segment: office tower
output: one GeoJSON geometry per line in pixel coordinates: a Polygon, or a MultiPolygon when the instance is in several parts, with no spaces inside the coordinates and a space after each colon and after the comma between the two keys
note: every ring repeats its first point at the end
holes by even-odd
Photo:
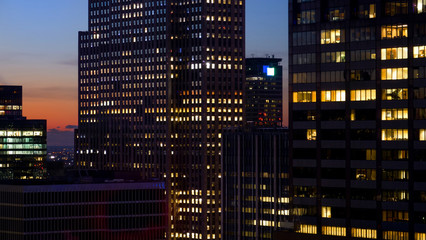
{"type": "Polygon", "coordinates": [[[246,123],[257,126],[282,126],[282,101],[283,95],[282,84],[283,80],[282,75],[282,66],[280,65],[281,59],[270,57],[266,58],[246,58],[246,73],[245,96],[246,110],[245,108],[246,118],[246,123]]]}
{"type": "Polygon", "coordinates": [[[22,86],[0,86],[0,180],[35,179],[41,179],[45,178],[45,173],[44,164],[47,155],[46,126],[46,120],[28,120],[22,116],[22,86]]]}
{"type": "Polygon", "coordinates": [[[10,118],[18,118],[22,117],[22,86],[0,86],[0,117],[1,119],[10,118]]]}
{"type": "Polygon", "coordinates": [[[289,225],[288,166],[288,130],[283,128],[237,128],[233,129],[226,129],[223,134],[222,169],[222,240],[255,239],[271,239],[274,232],[285,228],[289,225]]]}
{"type": "Polygon", "coordinates": [[[347,238],[384,239],[422,239],[426,238],[425,169],[425,120],[424,109],[425,74],[424,47],[426,19],[424,1],[326,1],[292,0],[290,4],[290,68],[290,144],[290,173],[293,186],[293,212],[300,223],[300,232],[315,234],[342,236],[347,238]]]}
{"type": "Polygon", "coordinates": [[[137,0],[124,1],[108,0],[103,1],[89,0],[89,31],[79,33],[79,128],[76,132],[76,162],[78,167],[117,170],[138,170],[146,178],[165,178],[172,213],[168,239],[220,239],[220,145],[222,128],[242,125],[243,119],[242,85],[244,80],[245,22],[245,2],[240,0],[219,1],[137,0]]]}
{"type": "Polygon", "coordinates": [[[165,230],[168,217],[164,183],[160,182],[115,182],[111,179],[111,182],[63,183],[44,182],[32,184],[26,184],[12,183],[8,185],[0,185],[0,239],[32,240],[53,239],[72,239],[76,240],[97,239],[110,240],[121,239],[144,240],[160,240],[165,239],[165,230]]]}

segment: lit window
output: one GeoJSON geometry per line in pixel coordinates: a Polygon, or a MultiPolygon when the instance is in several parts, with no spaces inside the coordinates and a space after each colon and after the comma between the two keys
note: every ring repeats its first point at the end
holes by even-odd
{"type": "Polygon", "coordinates": [[[414,47],[413,48],[413,58],[424,58],[426,57],[425,50],[426,46],[416,46],[414,47]]]}
{"type": "Polygon", "coordinates": [[[34,132],[32,131],[23,131],[23,136],[33,136],[34,134],[34,132]]]}
{"type": "Polygon", "coordinates": [[[361,90],[351,90],[351,101],[369,101],[376,100],[376,90],[374,89],[363,89],[361,90]]]}
{"type": "Polygon", "coordinates": [[[352,228],[351,235],[352,233],[352,237],[357,238],[364,238],[373,239],[377,239],[377,231],[374,229],[368,229],[356,228],[352,228]]]}
{"type": "Polygon", "coordinates": [[[351,170],[355,172],[355,176],[354,176],[356,180],[363,181],[367,180],[368,181],[375,181],[376,179],[376,170],[374,169],[354,169],[356,170],[351,170]]]}
{"type": "Polygon", "coordinates": [[[315,225],[311,225],[301,224],[299,230],[297,232],[301,233],[310,234],[317,234],[317,226],[315,225]]]}
{"type": "Polygon", "coordinates": [[[346,228],[344,227],[327,226],[323,226],[322,229],[323,235],[341,236],[346,236],[346,228]]]}
{"type": "Polygon", "coordinates": [[[426,4],[426,0],[414,0],[415,6],[415,12],[419,14],[422,13],[426,12],[426,8],[425,10],[426,4]]]}
{"type": "Polygon", "coordinates": [[[358,14],[359,18],[366,19],[371,18],[375,18],[376,16],[376,4],[368,4],[364,5],[359,5],[359,9],[358,14]]]}
{"type": "Polygon", "coordinates": [[[331,207],[327,207],[323,206],[322,209],[322,218],[331,218],[331,207]]]}
{"type": "Polygon", "coordinates": [[[408,129],[382,129],[382,141],[404,141],[408,140],[408,129]]]}
{"type": "Polygon", "coordinates": [[[382,119],[383,121],[396,120],[407,120],[408,118],[408,109],[406,108],[402,108],[400,109],[382,109],[382,119]]]}
{"type": "Polygon", "coordinates": [[[385,26],[382,26],[382,39],[387,39],[402,38],[404,37],[405,39],[408,35],[408,29],[407,25],[389,25],[385,26]]]}
{"type": "Polygon", "coordinates": [[[314,91],[307,91],[303,92],[293,92],[293,101],[294,103],[311,102],[316,102],[316,92],[314,91]]]}
{"type": "Polygon", "coordinates": [[[366,160],[376,160],[376,150],[374,149],[367,149],[366,152],[366,160]]]}
{"type": "Polygon", "coordinates": [[[420,129],[419,132],[419,140],[422,141],[426,141],[426,129],[420,129]]]}
{"type": "Polygon", "coordinates": [[[408,57],[408,48],[406,47],[401,47],[397,48],[385,48],[381,49],[381,60],[386,60],[403,59],[407,59],[408,57]]]}
{"type": "Polygon", "coordinates": [[[408,212],[404,211],[386,210],[382,212],[383,220],[383,221],[394,222],[407,221],[409,220],[409,216],[408,212]]]}
{"type": "Polygon", "coordinates": [[[382,100],[407,100],[408,98],[408,89],[383,89],[382,94],[382,100]]]}
{"type": "Polygon", "coordinates": [[[408,79],[408,68],[385,68],[387,69],[382,69],[382,80],[393,80],[408,79]]]}
{"type": "Polygon", "coordinates": [[[321,33],[321,44],[326,44],[343,43],[344,41],[344,30],[336,29],[332,29],[330,30],[322,30],[321,33]]]}
{"type": "Polygon", "coordinates": [[[415,233],[415,240],[426,240],[426,233],[415,233]]]}
{"type": "Polygon", "coordinates": [[[345,15],[345,11],[343,7],[338,7],[340,8],[333,8],[329,9],[327,13],[328,19],[330,21],[339,21],[344,20],[345,15]]]}
{"type": "Polygon", "coordinates": [[[311,141],[315,141],[316,139],[317,134],[316,129],[308,129],[307,132],[307,140],[311,141]]]}
{"type": "Polygon", "coordinates": [[[341,102],[346,101],[346,94],[345,90],[329,90],[327,91],[322,91],[321,94],[321,101],[324,102],[341,102]]]}

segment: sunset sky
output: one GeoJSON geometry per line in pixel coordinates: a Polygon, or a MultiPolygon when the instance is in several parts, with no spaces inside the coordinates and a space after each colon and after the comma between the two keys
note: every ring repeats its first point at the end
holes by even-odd
{"type": "MultiPolygon", "coordinates": [[[[77,97],[78,31],[87,31],[87,22],[88,0],[0,0],[0,84],[17,85],[22,85],[24,97],[23,108],[24,115],[31,119],[47,119],[49,132],[48,141],[49,146],[60,145],[73,145],[73,134],[72,130],[77,124],[77,97]]],[[[247,46],[246,53],[247,57],[263,57],[267,54],[284,58],[283,65],[286,72],[287,68],[287,4],[287,0],[247,0],[247,19],[246,23],[247,37],[246,42],[247,46]]]]}

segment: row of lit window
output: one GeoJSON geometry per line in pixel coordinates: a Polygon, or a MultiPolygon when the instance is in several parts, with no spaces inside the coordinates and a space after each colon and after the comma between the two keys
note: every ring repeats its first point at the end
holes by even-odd
{"type": "Polygon", "coordinates": [[[46,148],[46,144],[0,144],[0,149],[44,149],[46,148]]]}
{"type": "MultiPolygon", "coordinates": [[[[381,39],[385,39],[404,38],[408,36],[408,27],[405,23],[405,25],[401,24],[402,25],[390,25],[382,26],[381,30],[382,28],[381,39]]],[[[321,44],[330,44],[341,43],[345,42],[345,37],[344,39],[345,34],[343,29],[330,29],[326,30],[321,30],[321,44]]],[[[368,40],[370,39],[366,39],[364,40],[368,40]]]]}
{"type": "MultiPolygon", "coordinates": [[[[376,100],[376,89],[361,89],[359,90],[350,90],[351,97],[350,101],[372,101],[376,100]]],[[[321,92],[321,102],[342,102],[346,101],[346,90],[326,90],[321,92]]],[[[408,99],[408,89],[383,89],[382,94],[382,100],[404,100],[408,99]]],[[[293,103],[301,103],[316,102],[316,91],[303,91],[301,92],[293,92],[293,103]]]]}
{"type": "MultiPolygon", "coordinates": [[[[216,0],[219,4],[225,4],[232,5],[230,4],[238,5],[242,6],[243,5],[243,1],[241,0],[216,0]]],[[[206,0],[206,3],[209,3],[214,4],[215,2],[215,0],[210,0],[206,0]]]]}
{"type": "MultiPolygon", "coordinates": [[[[366,19],[370,18],[371,19],[376,17],[376,4],[362,4],[358,6],[357,17],[362,19],[366,19]]],[[[331,8],[326,11],[327,19],[329,21],[343,21],[345,18],[345,8],[343,7],[337,7],[335,8],[331,8]]],[[[300,13],[297,13],[297,24],[308,24],[315,23],[315,10],[309,10],[305,11],[301,11],[300,13]]],[[[305,2],[309,2],[306,0],[302,1],[305,2]]],[[[299,3],[302,0],[298,0],[299,3]]]]}
{"type": "Polygon", "coordinates": [[[12,137],[29,136],[36,136],[38,137],[43,136],[43,131],[16,131],[0,130],[0,137],[12,137]]]}
{"type": "MultiPolygon", "coordinates": [[[[381,140],[384,141],[407,141],[408,139],[408,129],[382,129],[382,135],[381,140]]],[[[315,141],[317,138],[317,130],[315,129],[307,129],[306,139],[310,141],[315,141]]],[[[426,141],[426,129],[419,129],[419,141],[426,141]]],[[[385,114],[385,111],[381,113],[385,114]]],[[[389,117],[387,116],[382,116],[385,117],[389,117]]]]}
{"type": "MultiPolygon", "coordinates": [[[[385,221],[408,221],[409,219],[409,215],[407,211],[399,211],[385,210],[383,211],[382,212],[382,220],[385,221]]],[[[323,206],[322,209],[322,218],[332,218],[332,214],[331,207],[323,206]]]]}
{"type": "MultiPolygon", "coordinates": [[[[400,47],[398,48],[383,48],[381,51],[381,60],[404,59],[408,58],[408,47],[400,47]]],[[[340,63],[346,61],[344,50],[339,52],[325,52],[321,53],[321,63],[340,63]]],[[[358,50],[356,51],[351,51],[351,61],[362,61],[376,59],[376,53],[372,50],[358,50]]],[[[413,58],[426,58],[425,50],[426,46],[414,46],[413,58]]],[[[314,60],[309,61],[305,55],[297,54],[294,58],[293,64],[305,64],[314,63],[314,60]],[[306,58],[306,60],[303,59],[306,58]]],[[[314,59],[314,54],[313,56],[309,55],[310,58],[314,59]]]]}
{"type": "MultiPolygon", "coordinates": [[[[233,121],[238,122],[238,121],[242,121],[243,119],[240,115],[240,117],[235,116],[235,117],[228,116],[230,117],[224,116],[208,116],[206,117],[207,121],[229,121],[229,122],[233,121]]],[[[204,117],[196,115],[198,116],[184,117],[171,117],[171,121],[174,122],[183,122],[198,121],[202,121],[203,118],[204,117]]],[[[167,121],[165,117],[161,120],[161,118],[157,118],[157,121],[167,121]]]]}
{"type": "Polygon", "coordinates": [[[22,106],[16,105],[0,105],[0,110],[22,110],[22,106]]]}
{"type": "MultiPolygon", "coordinates": [[[[288,209],[284,210],[279,210],[275,211],[275,209],[271,209],[263,208],[264,209],[260,209],[262,214],[268,214],[275,215],[277,212],[277,215],[287,216],[289,215],[289,211],[288,209]]],[[[256,210],[258,209],[254,208],[244,208],[243,206],[242,211],[242,212],[247,213],[255,213],[257,212],[256,210]]]]}
{"type": "Polygon", "coordinates": [[[0,155],[43,155],[47,154],[47,151],[30,151],[26,150],[28,151],[0,151],[0,155]]]}
{"type": "MultiPolygon", "coordinates": [[[[357,238],[377,239],[377,229],[352,228],[351,233],[352,237],[357,238]]],[[[408,232],[394,231],[383,231],[383,239],[388,240],[408,240],[409,236],[408,232]]],[[[322,231],[324,235],[346,236],[346,227],[323,226],[322,231]]],[[[308,234],[317,234],[317,225],[311,225],[301,224],[297,232],[308,234]]],[[[414,236],[414,240],[426,240],[426,233],[420,233],[416,232],[414,236]]]]}

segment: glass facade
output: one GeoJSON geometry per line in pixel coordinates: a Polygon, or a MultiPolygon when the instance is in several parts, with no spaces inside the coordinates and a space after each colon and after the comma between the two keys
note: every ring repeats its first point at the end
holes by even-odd
{"type": "Polygon", "coordinates": [[[317,36],[302,46],[294,37],[289,39],[289,95],[294,97],[290,100],[290,151],[289,155],[291,191],[294,220],[301,223],[297,231],[302,233],[338,236],[348,239],[356,238],[371,239],[421,239],[425,232],[425,202],[421,197],[424,190],[425,157],[424,130],[425,108],[424,95],[425,83],[424,54],[425,28],[424,1],[411,0],[321,1],[301,1],[293,0],[289,2],[290,36],[317,36]],[[315,20],[306,22],[302,25],[297,22],[302,11],[315,13],[315,20]],[[294,59],[307,54],[317,61],[306,61],[302,64],[294,59]]]}

